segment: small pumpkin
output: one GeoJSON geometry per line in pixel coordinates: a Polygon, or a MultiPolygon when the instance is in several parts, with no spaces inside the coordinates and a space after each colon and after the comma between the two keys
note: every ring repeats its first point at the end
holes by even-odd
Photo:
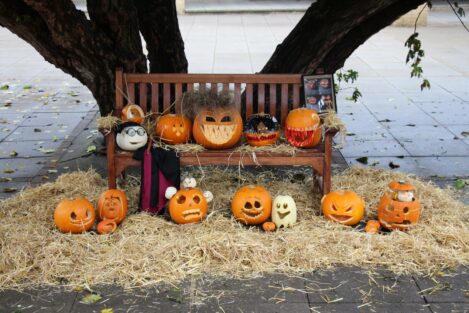
{"type": "Polygon", "coordinates": [[[98,223],[97,226],[97,232],[100,234],[109,234],[114,232],[117,228],[117,224],[114,220],[108,219],[109,220],[104,220],[98,223]]]}
{"type": "Polygon", "coordinates": [[[244,126],[244,135],[248,143],[252,146],[263,146],[275,144],[278,140],[280,136],[280,126],[276,118],[268,114],[262,113],[252,115],[246,119],[244,126]]]}
{"type": "Polygon", "coordinates": [[[99,219],[104,220],[115,220],[116,224],[120,224],[125,218],[128,210],[127,199],[125,194],[123,191],[116,189],[109,189],[101,194],[98,200],[97,211],[99,219]]]}
{"type": "Polygon", "coordinates": [[[182,144],[186,143],[190,140],[192,131],[192,123],[190,119],[183,115],[177,114],[167,114],[158,118],[156,125],[156,135],[164,142],[170,144],[182,144]]]}
{"type": "Polygon", "coordinates": [[[377,213],[379,221],[383,227],[387,229],[406,230],[419,221],[420,215],[420,204],[416,194],[416,188],[410,183],[402,181],[392,181],[388,186],[390,190],[383,195],[378,205],[377,213]]]}
{"type": "Polygon", "coordinates": [[[276,230],[276,226],[275,223],[271,222],[264,222],[262,225],[263,230],[266,232],[272,232],[276,230]]]}
{"type": "Polygon", "coordinates": [[[322,198],[321,203],[322,210],[325,217],[335,222],[345,225],[356,225],[363,218],[365,211],[365,201],[353,191],[339,190],[338,191],[330,192],[322,198]]]}
{"type": "Polygon", "coordinates": [[[239,112],[235,107],[229,106],[227,107],[217,107],[212,110],[204,109],[197,114],[194,120],[193,127],[193,135],[196,142],[204,147],[208,149],[227,149],[232,147],[239,141],[242,134],[243,126],[243,122],[239,112]]]}
{"type": "Polygon", "coordinates": [[[93,225],[95,221],[95,210],[91,202],[84,198],[79,198],[71,200],[62,200],[57,206],[54,212],[54,221],[56,225],[61,232],[68,233],[81,233],[85,232],[90,229],[93,225]]]}
{"type": "Polygon", "coordinates": [[[316,146],[320,142],[322,133],[320,125],[320,118],[315,110],[306,108],[299,108],[290,111],[285,122],[285,137],[292,146],[303,148],[310,148],[316,146]]]}
{"type": "Polygon", "coordinates": [[[145,115],[141,107],[135,104],[128,103],[130,104],[128,104],[122,108],[121,120],[124,122],[134,122],[140,124],[142,124],[144,120],[145,116],[145,115]]]}
{"type": "Polygon", "coordinates": [[[175,223],[180,224],[184,224],[198,222],[202,221],[206,217],[208,209],[208,202],[206,197],[200,189],[196,188],[182,188],[175,193],[170,199],[169,206],[169,211],[171,218],[175,223]]]}
{"type": "Polygon", "coordinates": [[[378,233],[381,226],[379,222],[380,221],[374,220],[369,220],[366,225],[365,228],[366,233],[368,233],[373,234],[378,233]]]}
{"type": "Polygon", "coordinates": [[[232,213],[239,222],[249,225],[255,225],[263,223],[270,217],[272,209],[272,199],[268,191],[264,188],[260,186],[248,185],[240,188],[235,194],[232,201],[232,213]]]}

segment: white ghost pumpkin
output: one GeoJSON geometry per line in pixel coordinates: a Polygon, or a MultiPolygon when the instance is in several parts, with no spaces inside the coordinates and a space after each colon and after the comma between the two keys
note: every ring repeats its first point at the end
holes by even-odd
{"type": "Polygon", "coordinates": [[[272,220],[278,230],[282,226],[285,228],[291,226],[296,223],[297,219],[297,209],[296,204],[294,200],[291,196],[285,195],[279,195],[274,199],[272,207],[272,220]]]}

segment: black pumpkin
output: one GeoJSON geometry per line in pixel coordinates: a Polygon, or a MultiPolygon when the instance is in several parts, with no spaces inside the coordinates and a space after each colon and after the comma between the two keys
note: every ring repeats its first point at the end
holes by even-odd
{"type": "Polygon", "coordinates": [[[248,143],[253,146],[262,146],[271,145],[276,143],[280,136],[280,126],[276,118],[268,114],[260,113],[249,116],[246,120],[244,126],[244,135],[248,143]]]}

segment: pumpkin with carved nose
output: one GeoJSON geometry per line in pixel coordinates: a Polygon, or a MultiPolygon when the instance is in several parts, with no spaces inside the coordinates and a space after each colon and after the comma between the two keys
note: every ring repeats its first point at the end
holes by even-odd
{"type": "Polygon", "coordinates": [[[335,222],[345,225],[356,225],[363,218],[365,211],[365,201],[353,191],[339,190],[338,191],[330,192],[322,198],[321,203],[322,210],[325,217],[335,222]]]}
{"type": "Polygon", "coordinates": [[[93,225],[95,221],[95,210],[91,202],[84,198],[79,198],[71,200],[62,200],[57,206],[54,212],[54,221],[56,225],[61,232],[68,233],[81,233],[85,232],[90,229],[93,225]]]}
{"type": "Polygon", "coordinates": [[[190,140],[192,131],[192,123],[190,119],[183,115],[177,114],[167,114],[158,118],[156,125],[156,135],[164,142],[168,144],[182,144],[186,143],[190,140]]]}
{"type": "Polygon", "coordinates": [[[264,188],[260,186],[248,185],[240,188],[235,194],[232,201],[232,215],[240,222],[249,225],[255,225],[263,223],[270,217],[272,208],[272,199],[268,191],[264,188]]]}
{"type": "Polygon", "coordinates": [[[123,191],[116,189],[109,189],[101,194],[98,200],[97,211],[99,219],[104,220],[115,220],[116,224],[120,224],[125,218],[127,213],[128,208],[126,195],[123,191]]]}

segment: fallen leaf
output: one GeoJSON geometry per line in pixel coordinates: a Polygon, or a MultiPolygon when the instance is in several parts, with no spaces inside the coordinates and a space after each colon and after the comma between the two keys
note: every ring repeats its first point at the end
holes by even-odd
{"type": "Polygon", "coordinates": [[[0,182],[5,182],[12,181],[12,178],[8,177],[0,177],[0,182]]]}
{"type": "Polygon", "coordinates": [[[72,91],[68,93],[68,95],[74,97],[78,96],[78,94],[72,91]]]}
{"type": "Polygon", "coordinates": [[[379,120],[377,121],[379,122],[391,122],[392,120],[385,118],[387,119],[379,120]]]}
{"type": "Polygon", "coordinates": [[[368,164],[368,157],[359,157],[361,158],[357,158],[356,161],[362,164],[368,164]]]}
{"type": "Polygon", "coordinates": [[[388,164],[391,169],[399,168],[401,166],[397,164],[396,164],[391,161],[392,162],[388,162],[390,163],[388,164]]]}
{"type": "Polygon", "coordinates": [[[417,126],[416,125],[411,123],[410,124],[406,124],[406,126],[413,127],[417,126]]]}
{"type": "Polygon", "coordinates": [[[12,103],[12,101],[11,100],[7,100],[6,102],[5,100],[4,107],[11,107],[12,103]]]}
{"type": "Polygon", "coordinates": [[[464,188],[466,184],[466,182],[465,181],[461,179],[457,179],[454,183],[454,187],[459,190],[464,188]]]}
{"type": "Polygon", "coordinates": [[[59,138],[56,136],[55,136],[51,139],[55,142],[57,142],[59,138]]]}
{"type": "Polygon", "coordinates": [[[406,156],[401,155],[400,156],[396,156],[396,158],[402,159],[406,156]]]}
{"type": "Polygon", "coordinates": [[[58,170],[54,169],[49,169],[48,172],[49,173],[53,174],[58,172],[58,170]]]}
{"type": "Polygon", "coordinates": [[[345,135],[350,136],[354,136],[357,134],[353,133],[348,133],[345,135]]]}
{"type": "Polygon", "coordinates": [[[40,178],[43,180],[48,180],[49,178],[50,177],[45,175],[40,178]]]}
{"type": "Polygon", "coordinates": [[[19,154],[17,152],[13,150],[14,151],[10,152],[10,156],[13,157],[15,157],[19,154]]]}
{"type": "Polygon", "coordinates": [[[23,86],[23,89],[26,90],[32,89],[32,85],[27,85],[23,86]]]}
{"type": "Polygon", "coordinates": [[[91,145],[87,147],[87,152],[90,153],[96,152],[96,148],[97,149],[95,145],[91,145]]]}
{"type": "Polygon", "coordinates": [[[6,173],[14,173],[15,171],[15,170],[8,168],[6,169],[4,169],[3,172],[6,173]]]}
{"type": "Polygon", "coordinates": [[[469,131],[464,131],[460,133],[462,134],[461,135],[466,138],[467,137],[469,137],[469,131]]]}
{"type": "Polygon", "coordinates": [[[114,313],[113,309],[111,308],[104,308],[106,309],[102,309],[101,312],[102,313],[114,313]]]}
{"type": "Polygon", "coordinates": [[[2,85],[1,87],[0,85],[0,90],[8,90],[9,89],[9,85],[2,85]]]}
{"type": "Polygon", "coordinates": [[[81,303],[88,304],[92,304],[97,302],[103,298],[98,294],[91,293],[83,297],[80,301],[81,303]]]}
{"type": "Polygon", "coordinates": [[[34,128],[33,131],[36,132],[42,132],[42,130],[38,128],[34,128]]]}
{"type": "Polygon", "coordinates": [[[48,149],[44,148],[41,148],[37,149],[37,150],[45,154],[50,154],[55,152],[55,149],[48,149]]]}
{"type": "Polygon", "coordinates": [[[3,192],[6,193],[12,193],[17,191],[17,188],[13,188],[8,187],[4,188],[3,187],[3,192]]]}

